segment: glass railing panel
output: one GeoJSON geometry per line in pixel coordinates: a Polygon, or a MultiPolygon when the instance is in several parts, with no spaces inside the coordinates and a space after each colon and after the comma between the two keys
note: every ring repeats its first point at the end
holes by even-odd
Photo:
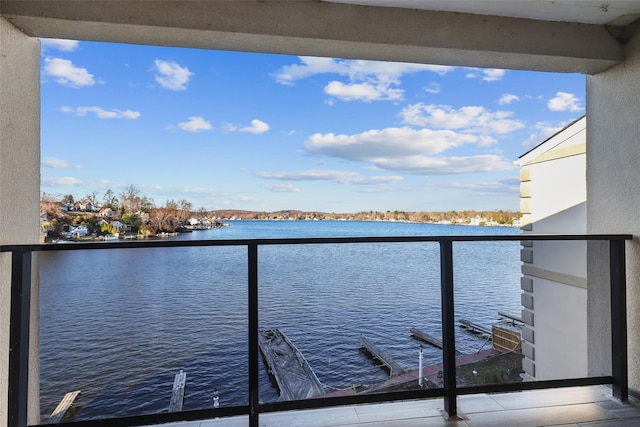
{"type": "MultiPolygon", "coordinates": [[[[467,386],[517,382],[522,381],[522,369],[521,336],[522,322],[514,319],[521,319],[521,275],[520,248],[519,242],[485,241],[481,242],[456,242],[453,246],[454,272],[454,297],[456,329],[456,363],[457,383],[458,387],[467,386]]],[[[497,232],[514,233],[513,229],[496,229],[497,232]]]]}
{"type": "MultiPolygon", "coordinates": [[[[326,397],[390,391],[404,387],[417,387],[420,344],[425,346],[423,353],[424,363],[436,364],[442,361],[441,349],[425,345],[411,336],[410,330],[415,327],[439,337],[441,329],[438,243],[356,243],[358,244],[288,245],[261,247],[259,259],[260,304],[259,313],[261,330],[280,330],[304,357],[325,390],[301,397],[326,397]],[[371,353],[372,347],[380,350],[390,359],[391,367],[386,366],[371,353]]],[[[261,381],[261,401],[274,401],[281,398],[296,400],[300,397],[282,395],[275,377],[293,374],[284,368],[285,373],[272,375],[269,382],[261,381]]],[[[268,370],[268,357],[264,356],[264,371],[268,370]]]]}
{"type": "Polygon", "coordinates": [[[67,392],[81,390],[69,417],[75,421],[169,412],[175,377],[182,370],[186,375],[184,398],[180,403],[180,389],[172,410],[188,410],[214,407],[214,389],[218,391],[218,405],[223,406],[246,405],[248,401],[247,374],[247,272],[246,247],[211,247],[159,248],[46,252],[40,253],[40,394],[42,420],[44,424],[67,392]]]}

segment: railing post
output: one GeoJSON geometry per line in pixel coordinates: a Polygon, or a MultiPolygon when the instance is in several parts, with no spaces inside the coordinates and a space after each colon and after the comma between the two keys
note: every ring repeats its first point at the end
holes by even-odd
{"type": "Polygon", "coordinates": [[[12,256],[10,332],[8,392],[8,426],[17,427],[27,427],[29,349],[30,309],[31,283],[31,262],[32,256],[31,252],[13,251],[12,256]]]}
{"type": "Polygon", "coordinates": [[[249,427],[259,427],[259,380],[258,327],[259,323],[258,318],[258,246],[256,242],[248,243],[248,334],[249,394],[249,427]]]}
{"type": "Polygon", "coordinates": [[[623,401],[628,400],[628,373],[627,350],[627,322],[626,291],[625,240],[609,240],[611,309],[611,336],[613,391],[613,396],[623,401]]]}
{"type": "Polygon", "coordinates": [[[441,274],[441,301],[442,323],[443,361],[444,410],[449,417],[457,417],[456,377],[455,354],[455,330],[454,307],[453,268],[453,259],[452,240],[443,238],[440,242],[441,274]]]}

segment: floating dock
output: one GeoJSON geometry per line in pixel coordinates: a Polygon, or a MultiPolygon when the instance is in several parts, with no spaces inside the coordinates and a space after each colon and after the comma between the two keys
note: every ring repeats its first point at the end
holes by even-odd
{"type": "Polygon", "coordinates": [[[394,376],[404,374],[407,370],[401,366],[389,355],[383,350],[374,345],[370,340],[363,336],[360,336],[360,341],[362,348],[366,349],[369,353],[373,356],[389,369],[390,376],[394,376]]]}
{"type": "Polygon", "coordinates": [[[47,424],[56,424],[62,422],[66,416],[69,410],[81,392],[80,390],[70,392],[66,393],[61,401],[52,413],[48,419],[47,424]]]}
{"type": "Polygon", "coordinates": [[[514,326],[519,326],[524,325],[524,322],[521,317],[520,317],[503,312],[499,311],[498,310],[498,314],[502,320],[506,321],[510,323],[514,326]]]}
{"type": "Polygon", "coordinates": [[[410,329],[411,335],[418,339],[423,341],[435,347],[442,349],[443,345],[442,341],[431,335],[414,327],[410,329]]]}
{"type": "Polygon", "coordinates": [[[169,407],[169,412],[177,412],[182,411],[183,403],[185,394],[186,382],[186,374],[183,370],[179,370],[181,371],[175,375],[173,387],[172,395],[169,407]]]}
{"type": "MultiPolygon", "coordinates": [[[[442,341],[435,337],[415,327],[410,329],[411,335],[418,339],[438,348],[443,349],[443,345],[442,341]]],[[[456,354],[460,355],[462,353],[456,349],[456,354]]]]}
{"type": "Polygon", "coordinates": [[[491,337],[492,331],[487,328],[472,322],[465,319],[459,319],[460,326],[464,329],[472,333],[486,336],[491,337]]]}
{"type": "Polygon", "coordinates": [[[286,336],[278,329],[264,329],[259,331],[259,347],[269,368],[270,372],[275,379],[279,389],[281,400],[298,400],[312,398],[326,393],[325,389],[302,354],[286,336]]]}

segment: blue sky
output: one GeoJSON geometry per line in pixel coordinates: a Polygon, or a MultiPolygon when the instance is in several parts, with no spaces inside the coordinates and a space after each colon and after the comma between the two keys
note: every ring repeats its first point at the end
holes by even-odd
{"type": "Polygon", "coordinates": [[[41,88],[42,192],[57,196],[72,194],[76,199],[96,192],[100,201],[108,188],[117,194],[132,184],[159,206],[170,200],[188,200],[196,208],[271,211],[290,209],[310,211],[341,212],[401,210],[413,211],[518,209],[518,171],[513,162],[525,152],[585,113],[585,77],[577,74],[560,74],[351,60],[42,39],[41,88]]]}

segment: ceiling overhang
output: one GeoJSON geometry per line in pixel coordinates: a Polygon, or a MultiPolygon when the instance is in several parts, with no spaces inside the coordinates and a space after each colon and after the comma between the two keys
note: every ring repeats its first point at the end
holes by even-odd
{"type": "Polygon", "coordinates": [[[286,54],[423,63],[448,65],[595,74],[624,60],[624,48],[605,25],[549,21],[490,15],[349,4],[309,0],[287,1],[272,0],[252,1],[101,1],[92,0],[72,1],[16,1],[0,0],[0,14],[26,34],[36,37],[57,38],[286,54]]]}

